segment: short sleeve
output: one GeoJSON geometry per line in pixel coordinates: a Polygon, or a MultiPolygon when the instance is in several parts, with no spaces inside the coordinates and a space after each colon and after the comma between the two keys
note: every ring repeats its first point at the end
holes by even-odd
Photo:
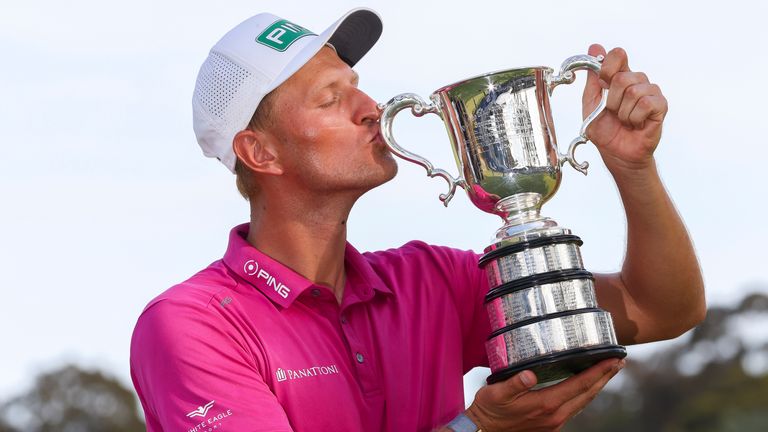
{"type": "Polygon", "coordinates": [[[131,376],[145,412],[148,431],[210,431],[219,429],[245,431],[292,431],[291,426],[283,409],[263,378],[257,357],[245,343],[234,325],[224,316],[204,305],[187,304],[173,300],[162,300],[149,306],[140,317],[134,331],[131,346],[131,376]]]}
{"type": "Polygon", "coordinates": [[[467,251],[441,246],[435,246],[419,241],[412,241],[399,250],[407,258],[408,266],[412,268],[421,266],[417,272],[428,276],[439,289],[449,288],[448,307],[454,308],[461,334],[462,369],[465,374],[475,367],[487,367],[489,363],[484,344],[491,332],[488,315],[485,306],[485,296],[489,290],[487,274],[478,265],[480,256],[472,251],[467,251]]]}
{"type": "Polygon", "coordinates": [[[490,334],[491,330],[485,304],[485,296],[488,291],[488,282],[486,274],[478,265],[479,256],[471,251],[464,251],[449,249],[449,253],[454,264],[455,274],[454,297],[462,331],[463,357],[464,374],[468,372],[475,367],[488,367],[488,359],[485,347],[485,342],[490,334]]]}

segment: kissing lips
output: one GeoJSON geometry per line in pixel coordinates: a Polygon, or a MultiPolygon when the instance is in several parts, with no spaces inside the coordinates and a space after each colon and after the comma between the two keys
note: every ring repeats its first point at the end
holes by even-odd
{"type": "Polygon", "coordinates": [[[377,131],[376,133],[370,141],[371,142],[378,145],[382,146],[386,146],[386,144],[380,131],[377,131]]]}

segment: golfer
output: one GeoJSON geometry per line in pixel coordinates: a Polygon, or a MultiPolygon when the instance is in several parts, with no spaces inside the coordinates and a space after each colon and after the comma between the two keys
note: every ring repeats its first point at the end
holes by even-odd
{"type": "MultiPolygon", "coordinates": [[[[464,408],[463,375],[474,367],[489,365],[483,343],[491,331],[483,301],[489,285],[474,253],[414,241],[390,250],[362,253],[347,242],[347,220],[354,203],[366,192],[394,178],[398,168],[380,134],[378,104],[358,87],[358,76],[352,68],[372,47],[382,32],[381,20],[371,9],[355,9],[318,34],[294,22],[267,13],[251,17],[229,31],[213,47],[199,71],[193,98],[193,126],[204,155],[216,158],[235,174],[237,187],[250,204],[250,222],[233,228],[223,258],[153,299],[138,318],[131,345],[131,375],[144,409],[148,431],[499,431],[556,430],[587,405],[623,365],[623,361],[608,359],[554,386],[535,391],[536,377],[530,370],[479,390],[468,410],[464,408]]],[[[587,131],[617,185],[625,208],[628,233],[626,254],[620,273],[595,276],[595,288],[601,308],[611,312],[620,344],[642,343],[676,337],[701,321],[705,313],[702,279],[691,241],[658,175],[653,155],[660,139],[668,101],[643,72],[631,71],[625,51],[592,45],[588,54],[606,56],[599,76],[590,72],[583,96],[583,111],[588,114],[598,104],[603,87],[610,89],[606,110],[587,131]]]]}

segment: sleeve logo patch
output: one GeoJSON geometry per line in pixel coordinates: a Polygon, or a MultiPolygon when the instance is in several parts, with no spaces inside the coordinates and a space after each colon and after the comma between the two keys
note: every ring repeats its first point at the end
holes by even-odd
{"type": "Polygon", "coordinates": [[[200,406],[195,410],[187,414],[186,416],[191,418],[194,417],[205,417],[210,409],[212,407],[213,407],[215,401],[211,400],[213,401],[208,402],[205,406],[200,406]]]}
{"type": "Polygon", "coordinates": [[[214,406],[215,401],[212,400],[203,406],[198,406],[195,410],[185,415],[191,419],[197,417],[203,417],[203,420],[195,420],[197,423],[186,431],[188,432],[211,432],[223,426],[223,422],[234,413],[229,409],[216,413],[212,413],[211,416],[206,418],[210,409],[214,406]]]}

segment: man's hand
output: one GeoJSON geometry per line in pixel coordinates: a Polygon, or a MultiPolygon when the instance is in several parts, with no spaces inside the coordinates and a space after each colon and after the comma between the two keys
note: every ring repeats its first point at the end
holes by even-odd
{"type": "Polygon", "coordinates": [[[599,392],[606,384],[624,365],[624,360],[608,359],[556,385],[539,390],[529,391],[536,383],[535,374],[530,371],[524,371],[502,382],[483,387],[477,393],[474,401],[465,413],[483,432],[552,431],[560,430],[567,421],[581,411],[599,392]]]}
{"type": "Polygon", "coordinates": [[[634,72],[630,70],[626,52],[620,48],[614,48],[607,54],[602,46],[595,44],[590,47],[588,53],[594,56],[605,55],[599,76],[590,70],[583,95],[582,108],[584,117],[591,113],[600,101],[602,88],[608,88],[608,97],[606,109],[590,126],[587,131],[587,136],[597,147],[608,169],[615,175],[617,170],[627,169],[634,170],[644,169],[652,164],[652,155],[660,140],[663,121],[669,108],[659,86],[650,83],[648,78],[643,72],[634,72]]]}

